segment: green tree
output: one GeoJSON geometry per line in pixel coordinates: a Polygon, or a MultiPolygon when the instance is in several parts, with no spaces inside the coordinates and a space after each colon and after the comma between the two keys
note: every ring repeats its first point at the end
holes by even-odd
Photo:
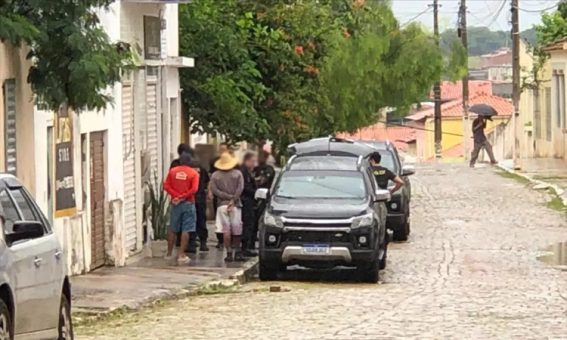
{"type": "Polygon", "coordinates": [[[542,46],[551,43],[562,38],[567,37],[567,18],[563,16],[562,12],[558,10],[551,13],[544,13],[542,16],[542,23],[535,26],[538,46],[542,46]]]}
{"type": "Polygon", "coordinates": [[[18,46],[22,41],[30,43],[32,39],[36,36],[38,32],[36,27],[24,16],[18,13],[17,8],[18,5],[12,0],[0,0],[0,41],[7,41],[18,46]]]}
{"type": "Polygon", "coordinates": [[[104,92],[106,88],[120,79],[121,69],[128,66],[131,60],[131,53],[128,45],[121,43],[112,43],[101,26],[96,11],[101,8],[106,8],[114,1],[108,0],[25,0],[18,1],[2,0],[0,4],[2,11],[0,15],[0,37],[16,44],[26,42],[30,50],[28,57],[33,60],[28,79],[38,100],[53,110],[58,110],[61,106],[79,111],[85,109],[102,109],[112,98],[104,92]]]}
{"type": "Polygon", "coordinates": [[[278,32],[269,32],[252,21],[252,13],[242,11],[237,0],[226,0],[221,5],[216,0],[203,0],[187,5],[180,6],[179,18],[180,26],[180,53],[197,58],[196,68],[181,70],[181,83],[184,108],[189,117],[193,132],[210,133],[219,133],[227,137],[230,141],[253,140],[258,136],[267,135],[268,124],[256,111],[255,104],[264,99],[266,90],[261,81],[261,75],[249,50],[253,32],[261,32],[269,36],[276,36],[278,32]]]}

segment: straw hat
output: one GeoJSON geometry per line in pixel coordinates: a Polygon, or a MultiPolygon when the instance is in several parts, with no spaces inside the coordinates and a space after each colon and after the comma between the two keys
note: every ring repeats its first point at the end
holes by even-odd
{"type": "Polygon", "coordinates": [[[235,168],[238,164],[238,163],[237,159],[228,152],[224,152],[226,153],[221,154],[219,158],[215,163],[214,165],[217,169],[226,171],[227,170],[231,170],[235,168]]]}

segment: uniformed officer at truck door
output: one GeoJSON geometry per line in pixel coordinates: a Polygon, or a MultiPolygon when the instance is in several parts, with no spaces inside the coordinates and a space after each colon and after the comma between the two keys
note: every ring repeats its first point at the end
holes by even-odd
{"type": "Polygon", "coordinates": [[[373,152],[369,158],[369,162],[372,168],[373,174],[376,180],[377,184],[380,189],[388,190],[393,193],[399,190],[404,184],[403,180],[398,176],[388,169],[380,165],[381,160],[381,156],[379,152],[373,152]],[[388,189],[388,182],[391,181],[394,183],[394,188],[388,189]]]}

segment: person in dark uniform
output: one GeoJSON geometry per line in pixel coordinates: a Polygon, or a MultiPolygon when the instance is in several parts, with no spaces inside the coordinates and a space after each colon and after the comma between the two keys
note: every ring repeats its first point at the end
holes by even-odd
{"type": "Polygon", "coordinates": [[[270,189],[275,177],[275,168],[267,163],[269,157],[269,153],[263,150],[261,150],[258,157],[258,166],[254,170],[254,175],[259,189],[260,188],[265,188],[270,189]]]}
{"type": "Polygon", "coordinates": [[[244,188],[241,196],[242,208],[242,221],[243,225],[242,246],[242,254],[246,257],[253,257],[258,255],[254,251],[256,238],[255,229],[256,220],[255,215],[256,204],[255,195],[257,187],[253,172],[256,165],[256,157],[254,153],[249,152],[244,155],[240,170],[242,173],[244,181],[244,188]]]}
{"type": "MultiPolygon", "coordinates": [[[[254,175],[256,182],[258,188],[270,189],[275,178],[275,171],[274,167],[269,164],[268,165],[268,161],[270,154],[264,150],[260,150],[258,158],[258,166],[254,170],[254,175]]],[[[254,226],[254,235],[257,235],[259,219],[260,219],[265,208],[267,202],[264,200],[260,200],[257,205],[255,213],[256,222],[254,226]]],[[[255,242],[251,245],[255,246],[255,242]]]]}
{"type": "MultiPolygon", "coordinates": [[[[218,155],[211,160],[209,168],[209,178],[218,170],[215,166],[215,164],[219,159],[221,154],[225,152],[230,152],[228,145],[225,143],[221,143],[219,146],[219,150],[218,155]]],[[[218,205],[218,199],[212,194],[212,190],[209,189],[209,198],[212,200],[214,212],[214,216],[216,216],[218,205]]],[[[216,249],[223,249],[224,238],[223,233],[216,233],[217,240],[217,244],[216,249]]]]}
{"type": "MultiPolygon", "coordinates": [[[[177,150],[179,157],[184,154],[189,154],[192,158],[190,166],[199,173],[199,185],[197,193],[195,195],[196,223],[196,231],[191,233],[187,250],[188,253],[196,253],[196,239],[199,238],[200,246],[200,251],[208,251],[207,242],[208,237],[206,209],[207,203],[207,196],[206,192],[209,181],[209,174],[199,163],[193,159],[193,150],[186,144],[183,143],[179,145],[177,150]]],[[[180,165],[180,157],[172,161],[170,168],[171,169],[180,165]]]]}
{"type": "Polygon", "coordinates": [[[404,184],[403,180],[398,176],[388,169],[380,165],[381,160],[381,156],[379,152],[373,152],[369,157],[369,162],[372,168],[373,174],[376,180],[377,184],[380,189],[389,190],[393,193],[399,190],[404,184]],[[391,181],[394,183],[394,187],[392,189],[388,189],[388,182],[391,181]]]}

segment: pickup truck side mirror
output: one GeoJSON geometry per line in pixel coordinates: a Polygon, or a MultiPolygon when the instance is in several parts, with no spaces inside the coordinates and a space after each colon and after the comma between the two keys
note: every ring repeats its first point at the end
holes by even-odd
{"type": "Polygon", "coordinates": [[[257,189],[257,190],[255,193],[255,199],[258,200],[265,200],[268,198],[269,190],[265,188],[259,188],[261,189],[257,189]]]}
{"type": "Polygon", "coordinates": [[[391,195],[389,190],[379,189],[377,189],[375,193],[375,200],[379,202],[385,202],[390,200],[391,199],[391,195]]]}
{"type": "Polygon", "coordinates": [[[409,176],[415,174],[415,167],[412,165],[404,165],[402,168],[402,176],[409,176]]]}
{"type": "Polygon", "coordinates": [[[18,221],[13,224],[13,232],[5,235],[6,243],[11,244],[18,241],[38,238],[44,236],[45,232],[44,227],[40,222],[34,221],[18,221]]]}

